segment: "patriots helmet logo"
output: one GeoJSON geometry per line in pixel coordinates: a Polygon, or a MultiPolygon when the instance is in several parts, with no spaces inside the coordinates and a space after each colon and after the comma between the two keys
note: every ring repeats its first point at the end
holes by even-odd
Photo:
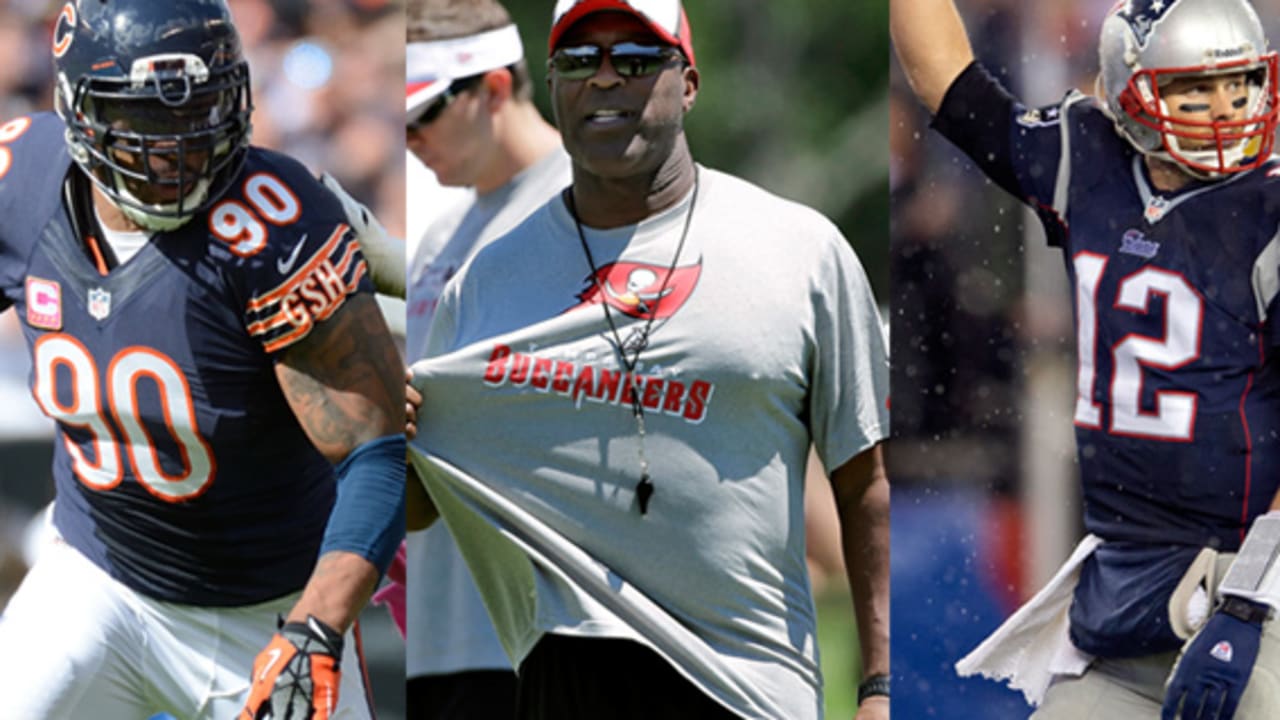
{"type": "Polygon", "coordinates": [[[1145,47],[1152,29],[1167,13],[1178,0],[1127,0],[1118,14],[1128,22],[1140,46],[1145,47]]]}
{"type": "Polygon", "coordinates": [[[668,319],[675,314],[691,295],[700,277],[701,260],[692,265],[675,268],[668,277],[669,268],[634,262],[618,262],[607,264],[585,279],[587,286],[577,297],[581,302],[565,311],[603,302],[625,315],[636,318],[668,319]]]}

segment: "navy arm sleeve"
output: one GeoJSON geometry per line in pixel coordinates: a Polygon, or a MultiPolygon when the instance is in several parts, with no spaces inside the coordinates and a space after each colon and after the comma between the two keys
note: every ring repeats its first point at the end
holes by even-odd
{"type": "Polygon", "coordinates": [[[1011,122],[1017,102],[979,62],[974,61],[956,78],[948,89],[931,126],[967,154],[997,185],[1019,198],[1024,197],[1013,168],[1010,147],[1011,122]]]}
{"type": "Polygon", "coordinates": [[[1032,208],[1041,220],[1048,244],[1059,246],[1066,243],[1067,227],[1059,205],[1063,165],[1071,161],[1063,155],[1070,124],[1080,121],[1076,114],[1067,112],[1086,98],[1072,91],[1061,103],[1041,108],[1028,108],[1011,95],[981,64],[975,61],[968,66],[949,87],[931,126],[959,148],[997,185],[1032,208]]]}

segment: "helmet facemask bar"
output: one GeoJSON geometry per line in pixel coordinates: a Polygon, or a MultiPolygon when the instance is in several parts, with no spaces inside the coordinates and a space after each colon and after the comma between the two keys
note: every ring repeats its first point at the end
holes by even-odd
{"type": "Polygon", "coordinates": [[[244,162],[248,144],[252,106],[247,66],[243,61],[209,73],[195,56],[158,56],[145,60],[145,73],[133,73],[132,79],[81,77],[73,88],[64,88],[70,107],[58,107],[66,120],[73,157],[107,196],[136,220],[140,214],[151,229],[170,229],[182,223],[224,192],[244,162]]]}
{"type": "Polygon", "coordinates": [[[1143,69],[1134,72],[1118,99],[1121,109],[1136,123],[1159,134],[1161,147],[1147,153],[1177,164],[1193,176],[1209,179],[1256,168],[1268,159],[1273,147],[1280,109],[1280,98],[1277,87],[1277,54],[1272,52],[1256,58],[1202,67],[1143,69]],[[1237,73],[1244,74],[1247,90],[1245,115],[1235,120],[1197,120],[1173,117],[1160,91],[1170,80],[1182,77],[1214,77],[1237,73]]]}

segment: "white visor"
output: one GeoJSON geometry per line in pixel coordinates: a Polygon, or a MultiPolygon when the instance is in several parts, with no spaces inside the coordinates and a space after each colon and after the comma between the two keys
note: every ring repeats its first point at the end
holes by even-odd
{"type": "Polygon", "coordinates": [[[410,121],[427,106],[429,102],[445,91],[454,80],[477,75],[514,64],[524,58],[523,47],[516,25],[509,26],[471,36],[438,41],[411,43],[406,46],[406,119],[410,121]]]}

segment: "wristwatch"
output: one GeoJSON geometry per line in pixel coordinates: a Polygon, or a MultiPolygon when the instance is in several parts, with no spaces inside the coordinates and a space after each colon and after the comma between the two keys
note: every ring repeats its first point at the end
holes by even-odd
{"type": "Polygon", "coordinates": [[[860,705],[866,698],[877,695],[881,695],[886,697],[890,697],[890,675],[886,674],[876,674],[868,677],[858,686],[858,704],[860,705]]]}
{"type": "Polygon", "coordinates": [[[1269,605],[1252,601],[1234,595],[1225,595],[1219,611],[1247,622],[1260,625],[1269,618],[1272,609],[1269,605]]]}

